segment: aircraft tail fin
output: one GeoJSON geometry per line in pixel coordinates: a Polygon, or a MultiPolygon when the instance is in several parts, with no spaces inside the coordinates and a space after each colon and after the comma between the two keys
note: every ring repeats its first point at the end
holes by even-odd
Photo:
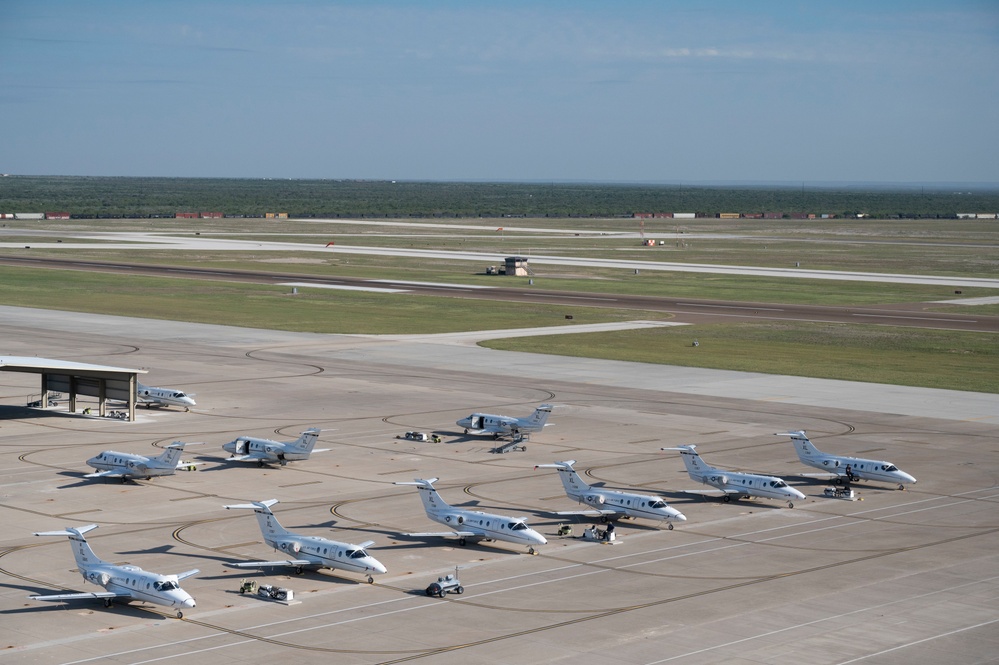
{"type": "Polygon", "coordinates": [[[167,467],[175,467],[180,460],[181,456],[183,453],[186,443],[177,441],[167,446],[163,453],[155,459],[167,467]]]}
{"type": "Polygon", "coordinates": [[[696,445],[684,445],[673,447],[665,447],[660,450],[676,450],[681,452],[681,457],[689,474],[693,477],[694,475],[699,477],[712,468],[704,463],[695,449],[696,445]]]}
{"type": "Polygon", "coordinates": [[[68,527],[64,530],[60,531],[36,532],[35,536],[67,536],[71,542],[71,547],[79,570],[86,578],[86,568],[92,565],[106,563],[95,554],[83,534],[99,527],[95,523],[90,525],[75,527],[68,527]]]}
{"type": "Polygon", "coordinates": [[[418,487],[421,499],[428,515],[432,515],[444,509],[450,508],[449,504],[446,503],[433,486],[433,484],[439,478],[433,478],[429,479],[416,479],[412,482],[399,482],[393,483],[399,485],[412,485],[418,487]]]}
{"type": "Polygon", "coordinates": [[[537,408],[529,419],[529,425],[540,429],[544,427],[553,408],[552,404],[542,404],[537,408]]]}
{"type": "Polygon", "coordinates": [[[319,434],[321,430],[318,428],[311,428],[301,433],[300,437],[294,442],[293,446],[301,451],[308,453],[311,453],[318,439],[319,434]]]}
{"type": "Polygon", "coordinates": [[[271,511],[269,507],[280,502],[276,499],[268,499],[268,500],[246,504],[241,504],[225,505],[225,509],[248,509],[254,511],[260,528],[265,540],[272,537],[285,535],[289,532],[281,525],[271,511]]]}
{"type": "Polygon", "coordinates": [[[534,469],[543,468],[556,468],[559,472],[559,476],[566,491],[570,495],[579,493],[589,489],[589,485],[580,477],[573,467],[575,460],[568,460],[549,464],[536,465],[534,469]]]}
{"type": "Polygon", "coordinates": [[[795,448],[800,460],[804,460],[820,456],[822,454],[807,437],[803,429],[798,431],[794,431],[782,433],[776,433],[777,436],[787,436],[791,438],[794,444],[795,448]]]}

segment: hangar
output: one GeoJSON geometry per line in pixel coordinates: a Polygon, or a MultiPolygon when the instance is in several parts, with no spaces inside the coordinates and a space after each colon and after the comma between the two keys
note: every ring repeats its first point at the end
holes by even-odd
{"type": "Polygon", "coordinates": [[[128,406],[128,419],[134,422],[137,387],[137,375],[147,370],[125,368],[34,357],[10,357],[0,356],[0,370],[41,375],[40,400],[41,408],[47,408],[50,391],[66,392],[69,396],[69,413],[76,413],[76,395],[98,397],[98,415],[107,416],[107,401],[111,399],[126,402],[128,406]]]}

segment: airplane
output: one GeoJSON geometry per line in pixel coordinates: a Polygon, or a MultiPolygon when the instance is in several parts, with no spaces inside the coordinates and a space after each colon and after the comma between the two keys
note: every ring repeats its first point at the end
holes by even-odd
{"type": "Polygon", "coordinates": [[[56,601],[96,598],[103,599],[105,607],[110,607],[114,598],[139,601],[177,608],[176,618],[183,618],[182,608],[195,608],[195,600],[178,585],[180,581],[201,572],[196,569],[173,575],[164,575],[147,571],[133,565],[116,565],[102,560],[93,552],[83,534],[99,527],[92,524],[87,526],[69,527],[63,531],[36,532],[35,536],[68,536],[78,569],[85,580],[106,588],[105,592],[76,593],[28,596],[31,600],[56,601]]]}
{"type": "Polygon", "coordinates": [[[523,433],[541,431],[544,427],[553,407],[551,404],[542,404],[528,418],[519,418],[481,413],[474,413],[466,418],[456,421],[457,426],[464,428],[464,434],[492,434],[495,440],[505,435],[512,435],[519,438],[523,433]]]}
{"type": "Polygon", "coordinates": [[[312,452],[324,452],[330,449],[313,449],[321,429],[311,428],[301,433],[296,441],[285,443],[266,439],[244,436],[223,445],[223,450],[232,453],[228,461],[238,461],[255,460],[261,467],[268,463],[280,463],[283,467],[288,461],[308,460],[312,452]]]}
{"type": "Polygon", "coordinates": [[[147,409],[153,406],[183,406],[188,412],[191,407],[197,405],[193,398],[194,394],[189,395],[176,389],[151,387],[139,383],[137,386],[137,398],[138,402],[146,405],[147,409]]]}
{"type": "Polygon", "coordinates": [[[826,474],[804,474],[809,475],[833,476],[837,482],[845,478],[847,482],[862,479],[898,483],[898,490],[905,490],[904,483],[915,484],[916,480],[913,476],[900,470],[890,462],[830,454],[819,451],[806,436],[803,430],[774,434],[778,436],[789,436],[793,441],[800,461],[805,464],[826,471],[826,474]]]}
{"type": "Polygon", "coordinates": [[[691,479],[712,486],[715,490],[684,490],[688,493],[699,494],[710,494],[721,492],[723,501],[728,503],[734,494],[737,498],[743,496],[753,496],[785,500],[790,508],[794,508],[793,499],[805,499],[805,495],[796,489],[787,485],[781,478],[756,474],[723,470],[705,464],[696,451],[694,445],[684,445],[676,447],[661,448],[661,450],[679,450],[691,479]]]}
{"type": "Polygon", "coordinates": [[[457,537],[460,545],[464,546],[470,540],[477,542],[483,540],[503,541],[528,546],[530,555],[536,553],[535,546],[546,545],[547,541],[541,534],[527,526],[525,517],[518,518],[452,507],[443,500],[433,486],[439,478],[417,479],[413,482],[395,482],[396,485],[413,485],[418,487],[428,518],[438,522],[458,529],[446,532],[428,532],[406,534],[415,537],[457,537]]]}
{"type": "Polygon", "coordinates": [[[296,574],[302,574],[306,568],[313,569],[326,568],[366,574],[368,584],[374,583],[373,575],[386,573],[386,567],[364,550],[375,541],[367,541],[358,545],[335,541],[320,537],[299,535],[283,528],[269,508],[279,502],[275,498],[263,501],[247,504],[225,505],[225,509],[248,509],[254,511],[265,542],[273,548],[299,558],[273,561],[236,562],[227,565],[238,568],[256,568],[281,566],[294,567],[296,574]]]}
{"type": "Polygon", "coordinates": [[[153,457],[107,450],[87,460],[86,464],[96,469],[94,473],[86,474],[84,478],[113,477],[120,477],[124,483],[128,478],[137,478],[142,477],[148,480],[155,476],[173,475],[178,468],[193,468],[198,463],[181,461],[180,457],[186,444],[182,442],[174,442],[168,446],[161,455],[153,457]]]}
{"type": "Polygon", "coordinates": [[[668,529],[673,530],[672,521],[686,521],[686,517],[680,512],[668,506],[667,502],[661,497],[596,488],[586,484],[573,468],[576,460],[570,460],[549,464],[535,465],[535,470],[542,468],[557,468],[568,498],[595,506],[593,510],[559,512],[558,515],[593,515],[600,516],[604,522],[624,517],[653,519],[659,521],[668,521],[668,529]]]}

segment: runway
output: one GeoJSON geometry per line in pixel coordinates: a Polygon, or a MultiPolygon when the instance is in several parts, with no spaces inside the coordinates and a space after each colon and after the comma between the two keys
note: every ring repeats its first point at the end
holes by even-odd
{"type": "MultiPolygon", "coordinates": [[[[264,664],[303,657],[350,663],[728,663],[999,663],[998,603],[999,396],[499,352],[472,346],[469,338],[300,334],[4,307],[0,313],[5,352],[147,368],[149,383],[197,393],[193,411],[143,409],[134,423],[22,407],[37,388],[34,376],[0,372],[0,512],[5,520],[0,553],[0,663],[178,662],[185,659],[264,664]],[[199,604],[180,621],[152,605],[42,604],[25,596],[55,589],[96,590],[79,579],[66,541],[34,538],[31,532],[98,522],[89,538],[98,555],[158,572],[203,571],[182,583],[199,604]],[[275,556],[263,543],[252,516],[222,509],[223,504],[279,498],[275,511],[288,529],[355,542],[375,540],[370,552],[389,568],[372,586],[349,574],[248,574],[225,563],[275,556]],[[558,537],[559,511],[573,510],[554,472],[533,466],[571,458],[587,482],[660,494],[689,518],[671,531],[649,522],[622,522],[615,546],[558,537]],[[463,507],[524,517],[550,540],[537,557],[504,542],[470,546],[406,538],[402,533],[434,529],[412,488],[391,483],[436,476],[442,497],[463,507]],[[861,502],[825,498],[823,481],[807,478],[787,438],[773,434],[803,428],[824,451],[888,459],[920,480],[904,492],[875,482],[857,484],[861,502]],[[692,442],[712,465],[780,475],[808,497],[790,509],[777,502],[749,499],[728,504],[683,493],[694,486],[676,455],[658,449],[692,442]],[[187,449],[203,470],[133,483],[82,480],[85,459],[104,449],[153,452],[175,440],[204,443],[187,449]],[[463,435],[453,422],[476,410],[523,416],[545,400],[558,405],[545,431],[532,437],[523,453],[492,454],[493,440],[463,435]],[[289,441],[309,426],[322,427],[319,445],[331,451],[280,468],[227,464],[220,445],[244,433],[289,441]],[[291,588],[301,603],[287,606],[236,593],[243,576],[291,588]],[[467,592],[441,600],[424,595],[426,584],[457,567],[467,592]],[[440,433],[443,444],[421,443],[395,438],[409,429],[440,433]]],[[[573,535],[581,535],[584,521],[573,521],[573,535]]]]}
{"type": "MultiPolygon", "coordinates": [[[[802,321],[880,325],[980,332],[999,332],[999,317],[972,313],[951,313],[928,310],[926,303],[915,303],[860,307],[712,300],[618,294],[596,295],[554,290],[520,284],[509,284],[498,278],[495,286],[477,286],[397,280],[338,277],[312,277],[294,273],[130,264],[117,262],[29,257],[0,257],[0,264],[56,269],[97,271],[124,274],[284,285],[293,288],[326,288],[426,295],[470,299],[541,303],[555,305],[641,310],[672,314],[679,323],[715,322],[741,320],[802,321]]],[[[984,280],[994,282],[999,287],[999,280],[984,280]]]]}

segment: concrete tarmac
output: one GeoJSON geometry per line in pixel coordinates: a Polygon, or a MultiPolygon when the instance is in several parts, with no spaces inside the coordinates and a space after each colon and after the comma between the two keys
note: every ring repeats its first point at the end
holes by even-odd
{"type": "Polygon", "coordinates": [[[440,663],[992,663],[999,662],[999,447],[999,396],[502,352],[474,347],[477,335],[365,336],[303,334],[2,307],[0,313],[3,353],[149,369],[142,382],[196,393],[194,410],[141,409],[136,423],[69,414],[65,404],[43,410],[23,407],[39,389],[35,374],[0,373],[0,663],[174,662],[263,663],[301,658],[360,664],[429,661],[440,663]],[[31,594],[101,590],[81,580],[65,539],[32,537],[34,532],[94,523],[101,527],[87,535],[98,556],[164,573],[201,568],[181,584],[198,602],[180,621],[166,608],[137,603],[104,608],[100,601],[42,603],[26,599],[31,594]],[[375,541],[369,552],[389,568],[371,584],[350,573],[236,570],[227,563],[283,557],[264,545],[252,515],[221,506],[277,497],[276,516],[291,530],[350,542],[375,541]],[[591,484],[660,494],[689,518],[672,530],[643,521],[622,521],[614,545],[581,540],[587,519],[556,514],[580,508],[564,496],[556,472],[533,466],[569,458],[591,484]],[[550,540],[537,557],[505,542],[470,545],[403,535],[443,528],[427,519],[414,489],[392,483],[436,476],[443,499],[465,508],[523,517],[550,540]],[[890,460],[920,480],[905,490],[873,482],[858,482],[856,502],[824,497],[825,481],[808,477],[787,438],[773,434],[803,428],[823,451],[890,460]],[[779,475],[807,496],[793,507],[762,499],[725,502],[683,492],[694,488],[677,455],[659,448],[693,442],[715,466],[779,475]],[[106,449],[153,454],[174,440],[198,442],[185,457],[201,462],[198,471],[134,482],[83,479],[86,459],[106,449]],[[477,410],[523,417],[542,401],[558,404],[545,431],[534,435],[521,453],[493,454],[493,439],[464,435],[453,422],[477,410]],[[220,446],[242,434],[289,440],[308,427],[322,427],[319,446],[330,450],[282,468],[229,463],[220,446]],[[236,592],[243,577],[292,589],[298,603],[287,606],[236,592]],[[442,600],[425,596],[424,587],[456,567],[466,592],[442,600]],[[439,445],[397,438],[409,429],[441,434],[439,445]],[[572,536],[558,537],[559,525],[572,526],[572,536]]]}

